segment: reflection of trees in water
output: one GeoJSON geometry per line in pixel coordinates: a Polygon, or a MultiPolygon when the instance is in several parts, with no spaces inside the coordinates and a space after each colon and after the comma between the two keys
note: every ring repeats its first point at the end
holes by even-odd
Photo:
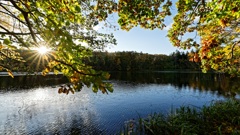
{"type": "Polygon", "coordinates": [[[22,89],[26,89],[38,87],[47,86],[62,84],[67,82],[67,78],[66,78],[61,75],[49,75],[45,76],[37,75],[29,75],[27,76],[16,76],[13,78],[12,78],[9,76],[0,76],[0,90],[3,89],[7,90],[22,89]]]}
{"type": "Polygon", "coordinates": [[[111,79],[116,80],[128,81],[138,83],[148,83],[165,84],[169,84],[174,86],[179,90],[184,89],[188,87],[194,90],[207,91],[217,91],[219,95],[230,96],[234,96],[238,93],[240,92],[240,82],[239,84],[240,79],[238,78],[231,78],[223,74],[207,73],[208,74],[193,72],[195,73],[189,73],[185,72],[181,73],[177,72],[156,72],[138,73],[126,72],[124,73],[120,72],[114,72],[116,73],[111,73],[111,79]]]}
{"type": "MultiPolygon", "coordinates": [[[[236,78],[232,78],[228,77],[223,74],[219,74],[209,73],[205,74],[198,72],[190,73],[184,72],[186,73],[172,72],[152,72],[154,73],[148,72],[139,73],[127,72],[115,72],[111,74],[111,79],[126,81],[137,83],[148,83],[165,84],[169,84],[175,86],[179,90],[184,89],[188,87],[194,90],[207,91],[217,91],[220,95],[229,96],[234,96],[240,92],[240,82],[239,84],[240,79],[236,78]]],[[[47,76],[17,76],[13,79],[8,76],[0,76],[0,91],[6,90],[27,89],[42,86],[51,86],[66,83],[67,79],[60,75],[49,75],[47,76]]]]}

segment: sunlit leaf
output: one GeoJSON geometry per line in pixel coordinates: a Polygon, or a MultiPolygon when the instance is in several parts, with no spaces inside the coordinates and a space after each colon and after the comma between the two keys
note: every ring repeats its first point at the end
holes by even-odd
{"type": "Polygon", "coordinates": [[[9,70],[7,70],[9,77],[10,75],[13,79],[14,77],[13,73],[9,70]]]}

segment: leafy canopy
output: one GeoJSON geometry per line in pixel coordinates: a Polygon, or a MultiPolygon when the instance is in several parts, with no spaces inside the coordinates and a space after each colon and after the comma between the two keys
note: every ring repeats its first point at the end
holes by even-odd
{"type": "MultiPolygon", "coordinates": [[[[23,50],[37,48],[42,46],[46,46],[52,50],[49,54],[38,58],[45,62],[45,68],[43,74],[53,71],[56,73],[60,72],[67,76],[72,84],[61,88],[59,92],[67,93],[73,89],[80,90],[83,85],[92,86],[93,91],[96,92],[100,89],[104,93],[108,91],[112,91],[111,85],[102,81],[109,78],[109,74],[102,72],[96,71],[86,63],[92,55],[92,51],[96,49],[102,49],[109,44],[117,44],[112,34],[102,33],[93,29],[102,21],[106,21],[109,15],[115,12],[119,15],[118,23],[123,30],[130,30],[131,28],[139,26],[148,29],[165,28],[164,20],[167,16],[171,16],[172,12],[171,7],[175,1],[167,0],[120,0],[116,1],[112,0],[53,0],[49,1],[41,0],[2,0],[0,3],[0,66],[1,70],[6,70],[12,76],[12,71],[16,69],[17,64],[29,60],[22,55],[24,51],[18,51],[23,50]]],[[[195,48],[195,53],[190,54],[191,60],[195,62],[200,62],[204,71],[212,69],[222,72],[227,72],[233,75],[240,75],[240,45],[239,36],[240,0],[176,0],[177,13],[174,17],[172,26],[167,35],[174,46],[185,49],[195,48]],[[200,41],[196,40],[196,36],[200,37],[200,41]],[[187,36],[193,32],[193,37],[187,36]]]]}
{"type": "Polygon", "coordinates": [[[192,55],[192,60],[196,62],[201,62],[202,67],[205,72],[210,69],[213,69],[217,71],[229,73],[233,75],[240,75],[240,38],[239,40],[240,32],[240,9],[239,11],[240,4],[240,0],[214,0],[207,2],[203,0],[199,1],[193,0],[180,0],[177,2],[178,14],[174,18],[174,22],[171,29],[168,31],[168,36],[173,45],[178,46],[182,48],[187,48],[196,47],[196,53],[192,55]],[[181,40],[185,33],[196,33],[202,40],[198,43],[193,38],[189,38],[185,40],[181,40]]]}
{"type": "MultiPolygon", "coordinates": [[[[177,0],[176,2],[177,14],[173,18],[173,24],[167,35],[173,45],[183,49],[195,49],[195,53],[190,54],[190,60],[192,61],[201,63],[202,68],[204,72],[212,69],[221,72],[226,72],[232,75],[240,75],[240,22],[240,0],[177,0]],[[196,36],[200,37],[200,41],[197,40],[196,36]],[[193,35],[192,37],[188,35],[193,35]]],[[[119,0],[118,11],[120,19],[119,20],[122,29],[128,30],[135,26],[139,26],[149,29],[159,28],[161,29],[165,26],[164,21],[164,17],[171,15],[171,10],[172,1],[168,0],[148,0],[144,1],[138,0],[119,0]]]]}
{"type": "Polygon", "coordinates": [[[41,0],[28,0],[30,1],[22,0],[4,0],[0,2],[0,32],[1,36],[0,41],[0,68],[7,71],[13,78],[12,70],[14,70],[13,63],[20,63],[26,61],[22,56],[24,50],[38,48],[44,46],[53,50],[44,57],[40,57],[37,59],[42,59],[46,64],[43,73],[44,75],[51,71],[56,73],[60,72],[67,76],[72,84],[73,85],[67,85],[59,89],[59,92],[67,93],[73,90],[81,90],[82,86],[85,85],[89,87],[92,86],[93,91],[96,92],[100,89],[104,93],[108,91],[112,92],[112,88],[111,84],[102,81],[109,78],[109,74],[102,72],[95,71],[91,66],[84,64],[92,54],[92,50],[105,48],[104,47],[109,44],[117,44],[112,34],[108,34],[100,33],[93,28],[98,24],[98,18],[94,16],[96,10],[92,9],[91,1],[63,0],[53,0],[49,1],[41,0]],[[20,48],[23,52],[19,52],[20,48]]]}

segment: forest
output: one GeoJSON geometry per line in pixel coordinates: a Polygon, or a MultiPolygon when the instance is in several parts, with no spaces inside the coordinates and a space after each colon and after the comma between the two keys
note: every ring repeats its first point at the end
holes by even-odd
{"type": "Polygon", "coordinates": [[[90,58],[90,62],[89,65],[92,65],[93,68],[98,70],[109,71],[147,71],[145,70],[150,71],[169,70],[201,70],[199,64],[194,62],[189,61],[188,51],[187,53],[178,51],[174,52],[169,55],[159,54],[155,54],[141,53],[130,51],[124,51],[122,52],[116,52],[112,53],[108,52],[93,52],[93,56],[90,58]]]}
{"type": "MultiPolygon", "coordinates": [[[[199,63],[189,60],[189,52],[184,52],[176,51],[168,55],[162,54],[151,54],[139,52],[130,51],[116,52],[98,51],[94,51],[91,57],[83,61],[87,63],[85,64],[92,66],[93,69],[105,71],[147,71],[180,70],[201,70],[199,63]]],[[[37,52],[33,50],[20,50],[19,53],[23,56],[26,61],[24,62],[12,61],[6,58],[5,61],[6,65],[12,66],[13,71],[28,72],[32,73],[37,71],[40,72],[44,70],[47,66],[48,61],[52,61],[52,58],[39,55],[37,55],[37,52]]]]}

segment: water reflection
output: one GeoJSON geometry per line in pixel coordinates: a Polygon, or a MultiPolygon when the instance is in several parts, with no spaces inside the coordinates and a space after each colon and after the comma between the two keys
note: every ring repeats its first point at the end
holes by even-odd
{"type": "Polygon", "coordinates": [[[187,105],[200,107],[203,105],[208,104],[215,100],[226,99],[225,92],[229,92],[229,89],[233,86],[240,88],[238,82],[226,77],[224,78],[214,74],[188,73],[171,73],[158,72],[154,73],[112,73],[111,80],[114,86],[114,92],[108,95],[100,93],[95,94],[89,88],[85,88],[80,92],[67,95],[63,94],[57,95],[58,87],[51,87],[65,82],[64,78],[55,78],[52,76],[49,78],[41,80],[38,78],[34,82],[34,78],[28,77],[23,79],[17,78],[13,79],[1,77],[0,88],[0,134],[86,134],[113,134],[120,131],[125,122],[131,119],[136,119],[140,116],[145,117],[149,114],[156,112],[169,113],[172,108],[176,108],[182,105],[187,105]],[[22,88],[17,90],[17,88],[22,88]]]}
{"type": "Polygon", "coordinates": [[[61,75],[49,75],[45,76],[37,75],[30,75],[26,76],[16,76],[13,78],[12,78],[9,76],[0,76],[0,91],[7,90],[13,90],[26,89],[39,87],[48,86],[52,86],[65,83],[67,82],[67,78],[61,75]]]}
{"type": "Polygon", "coordinates": [[[226,96],[235,96],[240,93],[240,79],[238,78],[231,78],[228,76],[223,74],[207,73],[206,74],[199,72],[143,72],[139,73],[127,72],[122,73],[120,72],[114,72],[112,73],[111,74],[111,79],[114,80],[119,80],[139,84],[147,84],[151,83],[158,84],[162,84],[166,85],[169,84],[175,87],[179,90],[188,88],[188,87],[194,90],[219,92],[218,93],[218,94],[226,96]]]}
{"type": "Polygon", "coordinates": [[[98,127],[98,118],[97,113],[94,109],[90,103],[90,98],[87,93],[83,92],[80,94],[84,96],[79,96],[80,92],[74,95],[57,95],[56,88],[47,87],[43,88],[33,89],[29,91],[17,91],[13,93],[7,93],[0,95],[0,103],[1,107],[0,114],[0,133],[3,134],[64,134],[68,133],[79,134],[86,133],[95,134],[99,134],[102,132],[98,127]]]}

